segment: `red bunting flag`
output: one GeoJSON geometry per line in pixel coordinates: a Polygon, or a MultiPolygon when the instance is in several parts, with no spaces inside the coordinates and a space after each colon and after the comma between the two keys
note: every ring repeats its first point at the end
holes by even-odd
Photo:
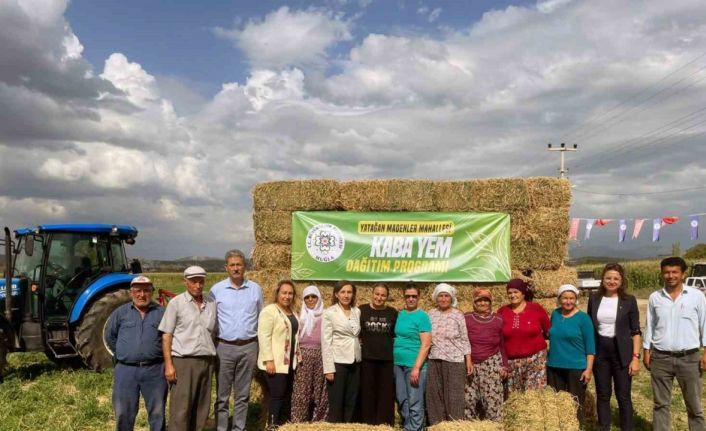
{"type": "Polygon", "coordinates": [[[595,221],[595,225],[600,226],[604,226],[611,222],[613,220],[611,219],[598,219],[595,221]]]}
{"type": "Polygon", "coordinates": [[[669,224],[673,224],[678,222],[679,221],[679,217],[663,217],[661,221],[663,226],[669,224]]]}

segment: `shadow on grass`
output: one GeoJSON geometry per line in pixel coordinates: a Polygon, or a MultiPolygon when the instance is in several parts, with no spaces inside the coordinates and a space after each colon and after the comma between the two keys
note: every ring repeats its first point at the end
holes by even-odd
{"type": "Polygon", "coordinates": [[[75,364],[71,363],[59,364],[49,361],[44,353],[13,353],[8,358],[8,367],[4,376],[5,380],[16,378],[20,380],[33,380],[45,374],[64,369],[75,369],[75,364]]]}

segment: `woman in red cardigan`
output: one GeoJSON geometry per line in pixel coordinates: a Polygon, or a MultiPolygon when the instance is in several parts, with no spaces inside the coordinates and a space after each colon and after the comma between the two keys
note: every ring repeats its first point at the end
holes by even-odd
{"type": "Polygon", "coordinates": [[[520,279],[513,279],[506,286],[509,304],[503,306],[498,310],[498,314],[503,320],[503,333],[509,368],[508,383],[508,391],[524,391],[530,389],[540,389],[545,387],[547,380],[546,373],[547,345],[546,340],[551,326],[549,316],[542,306],[533,302],[533,294],[526,282],[520,279]]]}

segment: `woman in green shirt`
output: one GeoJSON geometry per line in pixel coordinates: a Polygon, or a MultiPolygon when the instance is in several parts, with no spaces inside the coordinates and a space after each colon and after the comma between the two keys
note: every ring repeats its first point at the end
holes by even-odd
{"type": "Polygon", "coordinates": [[[565,391],[570,393],[577,399],[579,407],[577,414],[579,421],[583,424],[583,409],[586,388],[592,376],[592,371],[595,353],[595,340],[593,324],[590,316],[577,308],[577,303],[579,292],[575,286],[568,284],[559,288],[557,298],[559,307],[552,312],[551,319],[551,328],[549,332],[550,346],[547,364],[547,377],[548,385],[558,391],[565,391]]]}
{"type": "Polygon", "coordinates": [[[395,338],[393,348],[393,354],[396,396],[403,421],[405,431],[416,431],[423,430],[425,425],[424,404],[426,373],[426,360],[431,344],[431,323],[429,317],[425,311],[418,309],[419,290],[414,284],[408,284],[404,290],[405,308],[399,312],[395,327],[395,338]]]}

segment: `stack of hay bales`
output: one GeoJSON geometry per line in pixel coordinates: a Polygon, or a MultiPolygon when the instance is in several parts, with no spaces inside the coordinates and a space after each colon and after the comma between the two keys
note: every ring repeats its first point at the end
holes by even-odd
{"type": "MultiPolygon", "coordinates": [[[[278,280],[290,278],[291,259],[292,215],[293,211],[342,211],[365,212],[411,211],[460,212],[503,212],[511,215],[511,259],[512,277],[527,279],[521,272],[527,269],[534,270],[532,277],[538,301],[547,308],[555,308],[553,297],[560,284],[577,282],[575,269],[562,266],[567,253],[567,240],[571,194],[568,181],[552,178],[534,178],[490,179],[455,181],[404,180],[371,180],[340,182],[333,180],[284,181],[261,183],[253,189],[253,219],[256,244],[252,255],[253,269],[247,276],[263,286],[266,302],[274,301],[273,292],[278,280]]],[[[474,283],[453,283],[458,291],[459,308],[465,311],[472,309],[472,288],[481,285],[492,290],[495,308],[505,302],[504,284],[474,283]]],[[[316,284],[322,292],[326,305],[331,303],[333,281],[315,282],[297,282],[299,293],[307,284],[316,284]]],[[[435,283],[416,283],[421,290],[420,307],[426,309],[433,307],[431,295],[435,283]]],[[[389,304],[399,309],[404,305],[402,288],[405,283],[389,283],[391,288],[389,304]]],[[[371,283],[355,283],[358,287],[357,304],[369,302],[371,298],[371,283]]]]}
{"type": "MultiPolygon", "coordinates": [[[[552,178],[533,178],[490,179],[459,181],[397,180],[371,180],[340,182],[333,180],[314,180],[267,182],[258,185],[253,189],[255,247],[252,258],[254,270],[248,275],[263,286],[267,300],[271,300],[271,292],[278,280],[290,277],[291,259],[291,225],[293,211],[353,211],[357,212],[418,211],[457,212],[505,212],[511,215],[511,257],[512,277],[528,279],[520,273],[528,268],[534,271],[532,277],[538,298],[552,298],[560,284],[576,282],[576,270],[562,266],[567,253],[567,239],[571,194],[568,181],[552,178]]],[[[466,311],[471,307],[471,290],[479,284],[460,284],[455,284],[459,292],[459,306],[466,311]]],[[[402,307],[403,299],[400,290],[404,283],[391,283],[391,306],[402,307]]],[[[421,307],[427,308],[432,306],[430,294],[434,283],[419,283],[422,293],[421,307]]],[[[498,306],[505,296],[504,284],[484,284],[492,290],[498,306]]],[[[369,283],[359,283],[359,304],[370,300],[369,283]]],[[[333,282],[316,282],[327,300],[331,298],[333,282]]]]}
{"type": "Polygon", "coordinates": [[[491,421],[467,421],[447,421],[439,423],[433,426],[427,427],[427,431],[503,431],[503,427],[502,423],[491,421]]]}

